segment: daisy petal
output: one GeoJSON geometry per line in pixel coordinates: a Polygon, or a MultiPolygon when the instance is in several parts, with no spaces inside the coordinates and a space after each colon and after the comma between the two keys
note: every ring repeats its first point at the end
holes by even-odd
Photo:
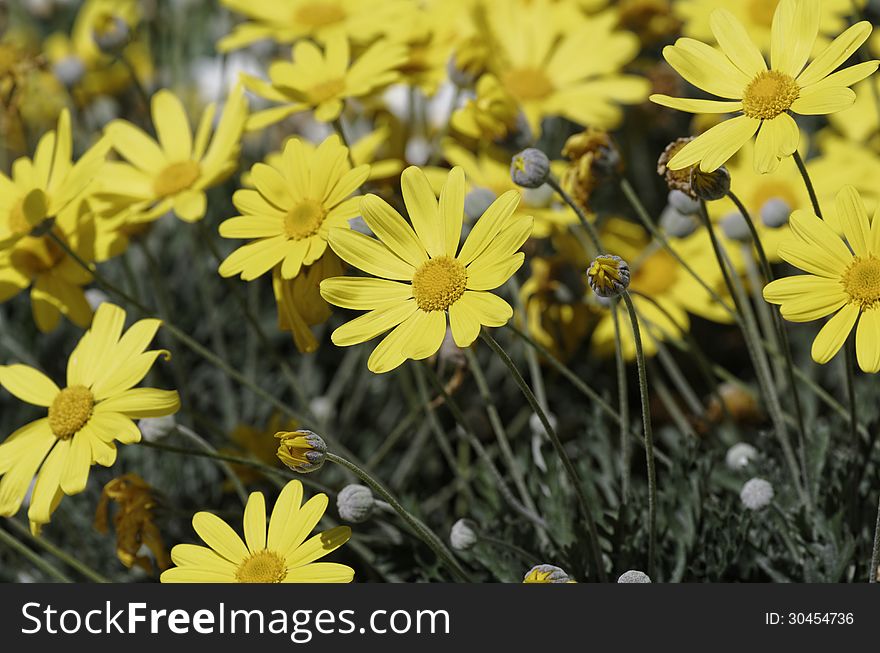
{"type": "Polygon", "coordinates": [[[871,34],[872,26],[868,21],[862,21],[850,27],[832,41],[803,71],[797,78],[798,83],[803,87],[816,83],[831,73],[854,53],[871,34]]]}
{"type": "Polygon", "coordinates": [[[347,346],[367,341],[400,324],[418,310],[415,299],[373,310],[342,325],[335,330],[331,336],[332,342],[338,346],[347,346]]]}
{"type": "Polygon", "coordinates": [[[700,163],[701,171],[712,172],[722,165],[748,141],[759,128],[760,121],[743,115],[723,122],[711,128],[684,146],[669,162],[668,167],[673,170],[678,170],[700,163]]]}
{"type": "Polygon", "coordinates": [[[836,197],[836,213],[847,241],[857,257],[867,257],[871,252],[869,248],[870,232],[871,228],[866,210],[858,192],[853,186],[848,185],[843,187],[836,197]]]}
{"type": "Polygon", "coordinates": [[[188,117],[180,100],[172,93],[163,89],[153,95],[151,103],[151,113],[161,146],[170,161],[189,161],[192,155],[193,139],[188,117]]]}
{"type": "Polygon", "coordinates": [[[332,277],[321,282],[320,290],[323,298],[330,303],[343,308],[358,310],[368,310],[382,307],[387,304],[403,302],[412,297],[412,285],[388,280],[362,277],[332,277]]]}
{"type": "Polygon", "coordinates": [[[414,360],[422,360],[434,354],[439,350],[446,333],[446,315],[444,311],[433,311],[427,312],[419,310],[412,317],[413,322],[411,326],[412,336],[407,342],[402,353],[407,357],[414,360]]]}
{"type": "Polygon", "coordinates": [[[859,366],[865,373],[877,373],[880,369],[880,312],[876,308],[862,313],[857,327],[856,338],[856,350],[859,366]]]}
{"type": "Polygon", "coordinates": [[[266,508],[264,495],[260,492],[252,492],[249,497],[244,512],[243,523],[245,539],[248,548],[251,553],[255,553],[265,549],[267,532],[266,527],[266,508]]]}
{"type": "Polygon", "coordinates": [[[20,364],[0,366],[0,383],[6,390],[19,399],[28,403],[38,406],[46,407],[50,406],[60,391],[57,385],[43,373],[31,367],[20,364]]]}
{"type": "Polygon", "coordinates": [[[300,545],[288,559],[289,568],[294,568],[302,567],[323,557],[346,543],[351,538],[351,529],[347,526],[339,526],[318,534],[300,545]]]}
{"type": "Polygon", "coordinates": [[[286,577],[282,582],[287,583],[348,583],[352,581],[354,576],[354,570],[348,566],[337,563],[321,562],[315,562],[308,565],[289,570],[286,577]]]}
{"type": "Polygon", "coordinates": [[[811,353],[813,360],[818,363],[824,364],[830,361],[843,345],[847,337],[855,324],[860,312],[858,306],[851,304],[847,304],[823,326],[813,343],[811,353]]]}
{"type": "Polygon", "coordinates": [[[722,101],[699,99],[681,98],[673,97],[661,94],[652,94],[649,99],[654,103],[674,109],[694,113],[731,113],[742,110],[742,101],[722,101]]]}
{"type": "Polygon", "coordinates": [[[411,222],[422,243],[431,257],[437,257],[446,253],[445,234],[442,228],[437,199],[432,190],[425,173],[419,168],[415,166],[410,166],[401,174],[401,185],[403,196],[411,222]]]}
{"type": "Polygon", "coordinates": [[[231,562],[237,564],[249,557],[250,553],[244,543],[230,526],[218,516],[208,512],[200,512],[195,514],[192,521],[196,533],[206,544],[220,555],[231,562]]]}
{"type": "Polygon", "coordinates": [[[760,51],[751,39],[741,22],[728,10],[720,8],[710,13],[710,28],[723,52],[746,76],[753,77],[763,71],[767,70],[767,65],[760,51]]]}
{"type": "Polygon", "coordinates": [[[375,239],[350,229],[342,228],[332,228],[329,234],[329,242],[335,253],[348,263],[372,275],[389,279],[411,281],[415,270],[414,266],[400,258],[386,245],[375,239]]]}
{"type": "Polygon", "coordinates": [[[383,243],[389,247],[396,255],[416,268],[427,260],[425,249],[413,230],[399,214],[386,202],[376,195],[368,194],[362,198],[360,205],[362,215],[367,224],[383,243]]]}
{"type": "Polygon", "coordinates": [[[837,112],[852,105],[856,97],[855,93],[852,89],[845,87],[833,87],[829,88],[822,88],[813,92],[804,91],[791,105],[791,110],[801,115],[823,115],[837,112]]]}

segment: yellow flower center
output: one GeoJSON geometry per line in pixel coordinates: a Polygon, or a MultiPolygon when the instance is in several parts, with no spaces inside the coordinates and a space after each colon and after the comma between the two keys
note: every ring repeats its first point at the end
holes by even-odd
{"type": "Polygon", "coordinates": [[[444,310],[461,298],[465,291],[468,277],[466,269],[457,259],[446,256],[442,256],[427,261],[416,270],[412,280],[413,294],[420,309],[427,312],[444,310]]]}
{"type": "Polygon", "coordinates": [[[241,563],[235,573],[236,581],[240,583],[279,583],[284,580],[287,575],[287,566],[284,557],[270,550],[264,550],[253,554],[241,563]]]}
{"type": "Polygon", "coordinates": [[[750,0],[747,4],[747,12],[749,17],[755,24],[770,28],[775,10],[778,3],[776,0],[750,0]]]}
{"type": "Polygon", "coordinates": [[[800,87],[792,77],[779,71],[771,70],[762,72],[753,78],[746,88],[743,94],[743,113],[749,117],[763,120],[772,119],[789,109],[794,101],[799,97],[800,87]]]}
{"type": "Polygon", "coordinates": [[[341,22],[347,17],[346,13],[342,7],[337,3],[317,1],[301,5],[296,11],[293,18],[294,23],[307,25],[315,28],[319,28],[341,22]]]}
{"type": "MultiPolygon", "coordinates": [[[[38,237],[26,236],[19,240],[9,256],[14,267],[32,279],[52,270],[64,260],[66,256],[65,252],[49,237],[38,237]]],[[[66,241],[64,235],[56,232],[57,236],[66,241]]]]}
{"type": "Polygon", "coordinates": [[[310,89],[308,93],[310,101],[314,104],[318,104],[338,96],[345,90],[345,83],[344,79],[340,78],[325,81],[314,86],[310,89]]]}
{"type": "Polygon", "coordinates": [[[502,77],[502,83],[510,94],[520,101],[539,100],[547,97],[554,91],[554,86],[542,69],[533,68],[520,68],[508,71],[502,77]]]}
{"type": "Polygon", "coordinates": [[[841,281],[845,291],[849,297],[850,303],[858,305],[863,310],[874,308],[880,300],[880,259],[870,255],[866,258],[855,257],[843,274],[841,281]]]}
{"type": "Polygon", "coordinates": [[[48,199],[45,193],[40,189],[33,189],[13,204],[8,216],[8,229],[15,234],[27,234],[36,226],[45,219],[48,213],[48,199]]]}
{"type": "Polygon", "coordinates": [[[58,439],[68,439],[78,432],[88,421],[91,417],[94,405],[94,397],[89,389],[81,385],[74,385],[60,391],[49,408],[48,419],[51,430],[58,439]]]}
{"type": "Polygon", "coordinates": [[[201,169],[199,164],[194,161],[188,160],[174,163],[171,164],[161,171],[154,181],[153,188],[155,193],[158,197],[162,198],[174,195],[189,188],[197,181],[201,174],[201,169]]]}
{"type": "Polygon", "coordinates": [[[290,240],[301,240],[310,237],[317,233],[326,215],[326,211],[321,203],[310,199],[305,199],[288,211],[284,219],[284,225],[285,233],[290,240]]]}

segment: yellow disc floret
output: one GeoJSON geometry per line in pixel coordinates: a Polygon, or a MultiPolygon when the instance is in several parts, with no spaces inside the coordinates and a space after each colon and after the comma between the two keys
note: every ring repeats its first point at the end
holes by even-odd
{"type": "Polygon", "coordinates": [[[507,71],[502,77],[502,82],[509,93],[520,101],[538,100],[546,98],[552,94],[554,87],[552,83],[541,69],[535,68],[521,68],[507,71]]]}
{"type": "Polygon", "coordinates": [[[849,298],[850,303],[858,305],[862,310],[873,309],[880,300],[880,260],[872,255],[865,258],[855,257],[843,274],[841,280],[843,287],[849,298]]]}
{"type": "Polygon", "coordinates": [[[48,415],[49,426],[54,434],[58,439],[66,439],[71,437],[79,431],[90,419],[94,406],[94,397],[89,389],[81,385],[74,385],[60,391],[49,408],[48,415]]]}
{"type": "Polygon", "coordinates": [[[171,164],[161,171],[154,181],[153,187],[157,196],[162,198],[174,195],[190,188],[199,178],[201,174],[201,169],[198,163],[194,161],[189,160],[187,161],[182,161],[171,164]]]}
{"type": "Polygon", "coordinates": [[[242,562],[235,572],[236,581],[240,583],[280,583],[287,577],[287,566],[284,557],[270,550],[264,550],[253,554],[242,562]]]}
{"type": "Polygon", "coordinates": [[[326,211],[320,202],[309,199],[304,199],[289,210],[284,219],[284,228],[286,236],[293,240],[301,240],[316,235],[326,215],[326,211]]]}
{"type": "Polygon", "coordinates": [[[468,275],[465,267],[457,259],[446,256],[442,256],[427,261],[416,270],[412,280],[413,294],[420,309],[427,312],[444,310],[461,298],[466,289],[468,275]]]}
{"type": "Polygon", "coordinates": [[[764,120],[772,119],[789,109],[800,94],[800,88],[796,81],[790,75],[774,70],[761,72],[753,78],[744,91],[742,101],[744,114],[749,117],[764,120]]]}

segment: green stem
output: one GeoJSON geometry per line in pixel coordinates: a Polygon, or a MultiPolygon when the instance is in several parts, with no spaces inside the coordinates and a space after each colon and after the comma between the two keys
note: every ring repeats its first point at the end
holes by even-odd
{"type": "Polygon", "coordinates": [[[70,583],[73,581],[53,565],[42,558],[15,538],[4,529],[0,527],[0,541],[6,545],[11,549],[26,558],[42,571],[59,582],[70,583]]]}
{"type": "Polygon", "coordinates": [[[618,389],[620,424],[621,470],[621,503],[626,505],[628,501],[630,481],[630,459],[629,436],[630,428],[628,392],[625,361],[623,355],[619,315],[617,309],[618,300],[614,299],[611,309],[615,336],[615,358],[618,389]]]}
{"type": "Polygon", "coordinates": [[[636,353],[640,390],[641,404],[647,467],[648,489],[649,527],[648,576],[655,579],[655,571],[657,515],[657,491],[655,462],[653,450],[653,436],[645,361],[637,314],[628,291],[624,291],[622,296],[628,312],[636,348],[636,353]]]}
{"type": "Polygon", "coordinates": [[[878,582],[878,574],[880,574],[880,569],[878,569],[878,565],[880,565],[880,502],[878,502],[878,510],[875,528],[870,570],[869,582],[874,583],[878,582]]]}
{"type": "Polygon", "coordinates": [[[570,196],[561,186],[556,178],[552,174],[548,176],[547,184],[573,209],[587,233],[595,250],[596,255],[604,251],[602,246],[600,237],[594,225],[590,223],[583,210],[570,196]]]}
{"type": "Polygon", "coordinates": [[[537,415],[553,445],[574,490],[580,510],[586,522],[590,537],[590,543],[600,582],[606,582],[607,578],[603,563],[598,531],[595,520],[577,471],[543,409],[519,372],[515,364],[505,351],[484,328],[480,333],[481,340],[485,341],[507,367],[533,411],[537,415]]]}
{"type": "Polygon", "coordinates": [[[820,219],[824,219],[821,210],[817,196],[809,174],[806,168],[805,164],[798,151],[794,150],[793,157],[800,174],[803,180],[815,213],[820,219]]]}
{"type": "Polygon", "coordinates": [[[42,537],[31,534],[28,528],[12,518],[6,520],[18,533],[26,537],[53,556],[57,558],[90,580],[96,583],[108,583],[109,581],[102,575],[42,537]]]}
{"type": "Polygon", "coordinates": [[[437,556],[452,572],[459,582],[470,582],[467,574],[455,559],[453,555],[436,535],[422,522],[405,509],[393,495],[368,473],[350,461],[327,451],[326,458],[327,460],[347,469],[360,479],[393,508],[394,510],[403,520],[434,552],[437,556]]]}

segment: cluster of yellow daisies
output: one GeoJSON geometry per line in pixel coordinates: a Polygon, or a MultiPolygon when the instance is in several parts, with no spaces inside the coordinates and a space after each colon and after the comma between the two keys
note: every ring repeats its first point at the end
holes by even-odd
{"type": "MultiPolygon", "coordinates": [[[[139,443],[138,419],[171,415],[181,407],[176,391],[137,387],[166,351],[148,349],[162,322],[144,314],[126,329],[127,312],[144,312],[118,295],[97,305],[85,291],[102,285],[101,269],[161,221],[219,219],[212,228],[229,241],[217,273],[254,283],[271,276],[280,329],[289,332],[302,355],[327,346],[347,347],[379,339],[366,364],[375,374],[436,355],[443,345],[470,348],[485,327],[503,327],[512,321],[562,361],[585,351],[633,360],[640,344],[648,358],[688,334],[693,317],[726,325],[737,321],[737,299],[726,282],[728,270],[747,287],[758,285],[789,322],[829,318],[813,342],[812,359],[826,364],[854,331],[858,364],[866,373],[880,371],[880,219],[868,217],[880,204],[875,45],[869,22],[848,20],[863,3],[839,0],[626,0],[221,0],[235,25],[215,43],[224,63],[197,75],[222,79],[218,87],[183,91],[157,65],[146,25],[155,20],[134,0],[85,0],[67,34],[12,26],[0,35],[0,303],[29,291],[33,323],[42,334],[57,329],[63,318],[85,332],[70,354],[64,385],[21,363],[0,366],[0,387],[47,412],[0,443],[0,515],[15,515],[25,501],[33,532],[47,524],[62,498],[85,490],[91,465],[113,466],[118,444],[139,443]],[[657,168],[670,186],[666,210],[649,226],[602,202],[602,193],[621,179],[625,166],[614,133],[626,120],[660,125],[679,120],[675,110],[695,114],[688,134],[665,150],[657,168]],[[628,262],[627,283],[642,335],[638,343],[622,304],[596,296],[586,282],[591,259],[604,251],[628,262]],[[769,263],[787,262],[807,274],[761,280],[751,241],[756,235],[769,263]],[[510,167],[513,153],[542,146],[555,157],[510,167]],[[335,318],[349,318],[324,339],[320,326],[335,318]],[[587,237],[592,229],[602,242],[602,252],[587,237]],[[661,46],[663,62],[646,55],[661,46]]],[[[251,493],[244,512],[244,541],[220,517],[200,511],[192,524],[206,546],[176,545],[162,581],[348,582],[355,572],[345,565],[316,561],[348,540],[351,530],[340,526],[308,538],[324,514],[328,497],[320,493],[303,503],[303,485],[294,480],[282,489],[268,521],[263,493],[251,493]]],[[[532,570],[529,582],[559,582],[553,573],[532,570]]]]}

